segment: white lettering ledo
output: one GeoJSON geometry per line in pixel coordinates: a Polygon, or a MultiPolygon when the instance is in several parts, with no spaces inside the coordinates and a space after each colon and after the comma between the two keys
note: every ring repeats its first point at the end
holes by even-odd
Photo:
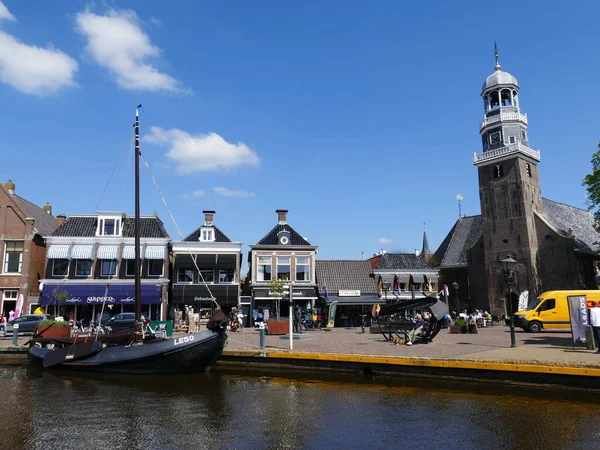
{"type": "Polygon", "coordinates": [[[174,346],[175,346],[186,343],[191,342],[194,340],[194,336],[192,335],[188,336],[182,337],[175,339],[174,340],[174,346]]]}

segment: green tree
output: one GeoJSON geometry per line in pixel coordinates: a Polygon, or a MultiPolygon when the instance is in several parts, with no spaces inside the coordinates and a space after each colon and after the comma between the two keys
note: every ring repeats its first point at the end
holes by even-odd
{"type": "Polygon", "coordinates": [[[269,295],[273,296],[277,298],[276,302],[277,312],[276,316],[278,320],[280,317],[280,303],[281,299],[285,294],[287,292],[285,287],[288,283],[287,277],[283,279],[273,279],[269,281],[269,295]]]}
{"type": "Polygon", "coordinates": [[[592,164],[593,172],[587,175],[583,180],[582,185],[586,187],[587,193],[587,203],[589,210],[593,212],[595,220],[595,228],[600,231],[600,153],[600,142],[598,145],[598,149],[592,156],[591,162],[592,164]]]}
{"type": "Polygon", "coordinates": [[[52,292],[52,296],[50,302],[54,302],[55,317],[56,315],[57,317],[59,310],[60,306],[64,303],[64,301],[68,299],[68,293],[65,289],[61,289],[57,286],[52,292]]]}

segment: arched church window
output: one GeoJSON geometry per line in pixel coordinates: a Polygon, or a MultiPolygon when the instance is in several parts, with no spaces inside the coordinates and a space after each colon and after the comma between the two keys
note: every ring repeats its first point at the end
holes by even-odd
{"type": "Polygon", "coordinates": [[[491,109],[494,109],[499,107],[500,105],[499,99],[499,95],[498,91],[494,91],[490,93],[490,105],[491,109]]]}
{"type": "Polygon", "coordinates": [[[489,99],[487,94],[485,97],[484,95],[484,110],[487,112],[489,109],[489,99]]]}
{"type": "Polygon", "coordinates": [[[529,178],[530,177],[532,176],[531,167],[529,163],[526,163],[526,172],[529,178]]]}

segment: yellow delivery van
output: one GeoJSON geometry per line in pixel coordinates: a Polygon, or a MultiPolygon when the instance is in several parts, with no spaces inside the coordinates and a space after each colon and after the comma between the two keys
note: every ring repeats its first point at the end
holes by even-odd
{"type": "Polygon", "coordinates": [[[591,302],[594,301],[600,302],[600,290],[559,290],[545,292],[540,295],[530,303],[527,309],[515,313],[515,326],[520,326],[523,330],[531,332],[538,332],[542,329],[570,329],[570,321],[567,301],[567,297],[584,295],[587,297],[588,307],[591,307],[591,302]]]}

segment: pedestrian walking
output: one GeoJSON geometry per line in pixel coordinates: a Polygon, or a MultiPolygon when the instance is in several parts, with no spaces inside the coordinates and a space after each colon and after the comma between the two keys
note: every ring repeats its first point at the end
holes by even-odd
{"type": "Polygon", "coordinates": [[[600,353],[600,307],[596,301],[592,301],[592,307],[590,310],[590,323],[593,329],[593,333],[595,337],[596,345],[598,349],[597,353],[600,353]]]}

